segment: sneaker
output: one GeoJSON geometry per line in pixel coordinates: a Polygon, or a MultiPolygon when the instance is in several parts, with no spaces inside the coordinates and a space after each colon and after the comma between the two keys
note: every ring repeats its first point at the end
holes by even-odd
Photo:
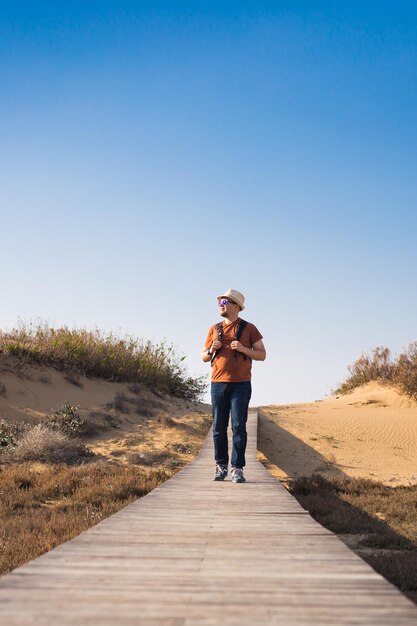
{"type": "Polygon", "coordinates": [[[216,465],[215,474],[213,480],[218,481],[222,481],[227,477],[228,473],[227,467],[216,465]]]}
{"type": "Polygon", "coordinates": [[[240,468],[233,468],[232,471],[231,475],[232,477],[232,481],[236,483],[241,483],[246,482],[246,480],[243,474],[243,470],[240,468]]]}

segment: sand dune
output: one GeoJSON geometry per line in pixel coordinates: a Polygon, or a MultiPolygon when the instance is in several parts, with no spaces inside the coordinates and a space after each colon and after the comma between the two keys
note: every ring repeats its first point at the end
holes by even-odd
{"type": "Polygon", "coordinates": [[[26,369],[25,376],[20,377],[11,372],[1,372],[1,380],[6,390],[0,397],[0,414],[3,418],[36,423],[57,409],[58,405],[64,401],[80,406],[81,412],[86,411],[103,409],[104,405],[113,401],[116,392],[126,392],[128,385],[121,383],[114,383],[98,379],[89,379],[82,377],[73,380],[64,373],[51,368],[40,368],[35,366],[26,369]]]}
{"type": "Polygon", "coordinates": [[[339,476],[362,477],[378,480],[390,485],[417,484],[417,403],[391,387],[372,382],[346,395],[334,396],[324,400],[311,403],[261,407],[258,448],[277,467],[271,468],[276,476],[282,479],[317,472],[339,476]]]}
{"type": "MultiPolygon", "coordinates": [[[[258,448],[270,461],[269,469],[280,479],[318,472],[338,476],[365,477],[392,485],[417,484],[417,403],[391,387],[374,382],[362,387],[347,395],[335,396],[311,403],[269,406],[260,408],[258,448]]],[[[64,401],[79,405],[80,416],[99,425],[99,431],[88,442],[90,448],[101,457],[123,459],[129,451],[147,452],[164,449],[173,441],[173,430],[162,428],[157,416],[174,417],[178,428],[178,440],[196,444],[194,439],[211,411],[208,405],[197,405],[173,398],[157,398],[143,386],[139,394],[132,394],[128,384],[83,378],[77,381],[51,368],[29,367],[24,378],[9,372],[1,372],[0,418],[36,423],[43,420],[64,401]],[[115,409],[113,405],[117,393],[122,393],[130,403],[126,411],[115,409]],[[149,408],[153,409],[153,416],[149,418],[149,408]]]]}
{"type": "Polygon", "coordinates": [[[24,376],[5,371],[0,372],[0,419],[34,424],[45,421],[64,401],[79,407],[78,414],[89,426],[89,435],[82,437],[83,441],[98,458],[127,462],[132,453],[147,456],[157,452],[166,454],[167,458],[175,457],[179,462],[187,462],[196,454],[202,443],[209,426],[210,406],[169,396],[155,395],[144,385],[111,382],[96,378],[75,377],[48,367],[26,366],[24,376]],[[172,420],[168,429],[164,420],[172,420]]]}

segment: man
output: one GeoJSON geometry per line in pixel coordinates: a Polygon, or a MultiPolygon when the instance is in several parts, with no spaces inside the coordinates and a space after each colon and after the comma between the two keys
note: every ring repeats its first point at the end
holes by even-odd
{"type": "Polygon", "coordinates": [[[244,310],[245,299],[242,293],[230,288],[225,294],[217,297],[220,315],[224,318],[223,322],[210,327],[201,357],[203,361],[212,363],[211,396],[212,404],[214,449],[216,466],[214,480],[224,480],[228,473],[228,441],[227,432],[230,412],[233,437],[233,445],[231,461],[233,482],[240,483],[245,482],[243,471],[245,464],[245,453],[247,441],[246,426],[249,402],[251,395],[251,370],[252,360],[263,361],[267,357],[261,334],[253,324],[241,320],[238,313],[244,310]]]}

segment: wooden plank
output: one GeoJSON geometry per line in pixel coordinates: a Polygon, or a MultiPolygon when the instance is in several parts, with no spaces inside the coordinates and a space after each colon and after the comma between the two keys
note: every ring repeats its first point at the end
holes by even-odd
{"type": "Polygon", "coordinates": [[[417,624],[417,607],[343,544],[337,537],[313,520],[283,486],[278,483],[256,459],[257,413],[251,412],[248,425],[246,484],[233,484],[229,478],[224,483],[211,481],[214,468],[211,432],[197,459],[160,487],[79,536],[0,579],[0,623],[9,626],[95,625],[210,626],[281,624],[298,626],[319,624],[396,626],[417,624]]]}

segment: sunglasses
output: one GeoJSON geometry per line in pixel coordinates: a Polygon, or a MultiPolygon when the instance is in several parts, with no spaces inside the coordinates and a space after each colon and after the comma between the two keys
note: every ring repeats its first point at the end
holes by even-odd
{"type": "Polygon", "coordinates": [[[224,300],[219,300],[218,303],[219,306],[225,306],[229,303],[233,304],[237,304],[231,300],[223,299],[224,300]]]}

